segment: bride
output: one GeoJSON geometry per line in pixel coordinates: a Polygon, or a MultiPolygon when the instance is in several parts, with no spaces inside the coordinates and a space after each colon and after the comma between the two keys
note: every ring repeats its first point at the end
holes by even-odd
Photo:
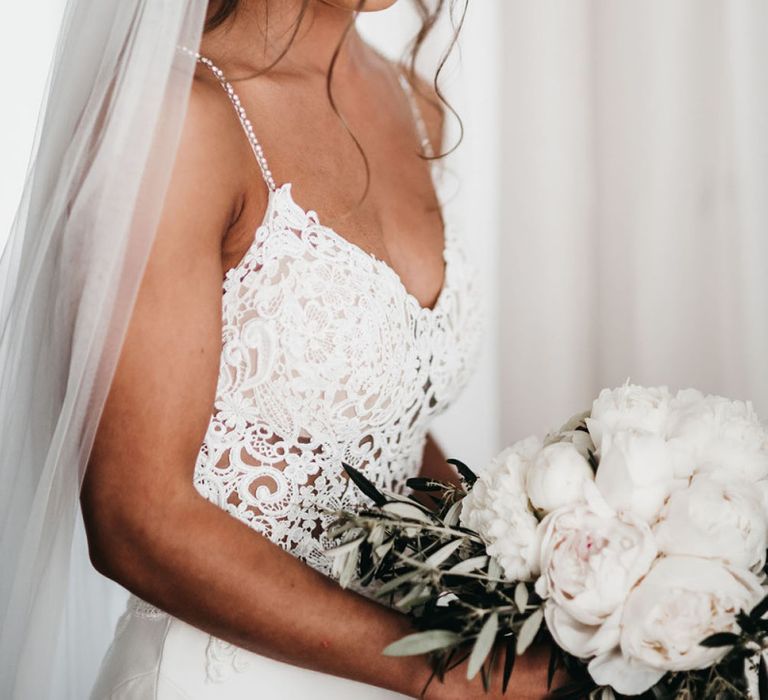
{"type": "MultiPolygon", "coordinates": [[[[470,375],[481,337],[479,301],[464,237],[443,224],[436,188],[443,118],[440,96],[410,70],[386,60],[363,41],[354,26],[356,12],[382,10],[396,0],[214,0],[208,4],[200,46],[179,46],[196,64],[185,116],[156,227],[88,459],[80,498],[91,560],[98,571],[132,591],[93,690],[92,699],[376,698],[419,697],[446,699],[500,696],[500,668],[487,695],[479,677],[468,682],[463,666],[432,682],[425,658],[382,656],[383,647],[412,631],[405,615],[371,600],[367,591],[342,590],[330,576],[326,528],[335,509],[360,507],[366,500],[346,478],[341,464],[350,463],[385,489],[405,490],[405,479],[420,474],[451,481],[457,478],[428,431],[432,418],[453,402],[470,375]]],[[[519,659],[510,684],[516,699],[546,696],[546,649],[535,649],[519,659]]],[[[436,16],[426,11],[425,33],[436,16]]]]}

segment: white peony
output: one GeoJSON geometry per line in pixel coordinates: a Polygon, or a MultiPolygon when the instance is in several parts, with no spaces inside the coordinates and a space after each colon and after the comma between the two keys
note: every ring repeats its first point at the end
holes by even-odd
{"type": "Polygon", "coordinates": [[[551,512],[541,523],[541,575],[535,585],[537,594],[547,601],[545,611],[548,627],[559,645],[576,656],[587,657],[606,651],[618,642],[618,612],[631,589],[649,569],[658,554],[650,528],[643,522],[630,515],[620,518],[607,512],[599,513],[590,505],[578,504],[551,512]]]}
{"type": "Polygon", "coordinates": [[[728,647],[709,648],[699,644],[703,639],[717,632],[736,631],[735,615],[740,609],[749,610],[763,597],[759,579],[749,570],[729,567],[718,561],[686,556],[660,557],[649,573],[628,596],[621,618],[620,649],[598,656],[589,663],[589,672],[598,684],[610,685],[622,694],[640,694],[657,682],[666,672],[706,668],[720,660],[729,651],[728,647]]]}
{"type": "Polygon", "coordinates": [[[619,625],[622,609],[618,608],[599,625],[588,625],[581,622],[572,616],[552,600],[547,600],[544,607],[544,616],[547,627],[557,645],[577,657],[585,659],[605,654],[616,648],[619,641],[619,625]]]}
{"type": "Polygon", "coordinates": [[[585,420],[590,416],[591,411],[587,410],[574,414],[563,424],[558,432],[561,434],[570,433],[586,426],[585,420]]]}
{"type": "Polygon", "coordinates": [[[590,453],[596,453],[596,448],[590,435],[586,427],[586,419],[590,414],[589,410],[573,415],[558,431],[549,433],[544,440],[544,445],[547,446],[551,444],[565,442],[573,444],[582,456],[588,460],[590,453]]]}
{"type": "Polygon", "coordinates": [[[746,568],[761,568],[765,562],[767,539],[767,523],[761,500],[762,494],[746,482],[735,480],[729,483],[723,483],[704,475],[695,476],[689,487],[675,492],[671,496],[654,531],[660,551],[667,554],[690,555],[709,558],[718,558],[731,565],[746,568]]]}
{"type": "Polygon", "coordinates": [[[627,383],[621,387],[614,389],[603,389],[593,404],[590,417],[586,419],[586,425],[597,449],[601,451],[603,439],[613,433],[626,431],[664,436],[667,424],[672,396],[667,387],[647,388],[627,383]]]}
{"type": "Polygon", "coordinates": [[[488,545],[487,550],[500,564],[506,577],[512,580],[532,580],[539,570],[537,539],[538,520],[531,510],[525,488],[526,477],[532,459],[541,449],[542,444],[539,438],[530,437],[506,449],[492,461],[490,465],[479,474],[477,482],[463,501],[460,516],[462,525],[477,532],[488,545]]]}
{"type": "Polygon", "coordinates": [[[589,433],[585,430],[575,430],[561,435],[561,441],[573,444],[574,446],[585,459],[589,459],[590,454],[596,454],[596,448],[589,433]]]}
{"type": "Polygon", "coordinates": [[[692,470],[755,481],[768,478],[768,433],[750,402],[734,401],[718,396],[705,396],[695,389],[679,391],[673,402],[668,431],[670,442],[682,454],[687,453],[692,470]]]}
{"type": "Polygon", "coordinates": [[[763,512],[768,515],[768,479],[756,481],[753,485],[755,495],[759,498],[763,512]]]}
{"type": "Polygon", "coordinates": [[[592,468],[573,443],[567,442],[556,442],[541,449],[533,461],[527,473],[526,486],[530,501],[537,510],[547,513],[563,506],[572,504],[583,500],[584,482],[594,480],[592,468]]]}
{"type": "Polygon", "coordinates": [[[685,483],[675,478],[675,456],[663,438],[650,434],[640,434],[626,431],[605,436],[602,447],[603,455],[600,461],[594,483],[609,505],[621,513],[632,513],[650,524],[654,521],[671,492],[685,483]]]}

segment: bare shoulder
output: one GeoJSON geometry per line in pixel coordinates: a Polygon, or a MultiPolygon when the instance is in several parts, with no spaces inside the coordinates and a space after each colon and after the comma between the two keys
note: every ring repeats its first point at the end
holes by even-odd
{"type": "Polygon", "coordinates": [[[250,149],[234,109],[222,87],[212,76],[200,72],[206,70],[198,66],[198,72],[192,83],[187,110],[175,163],[172,183],[183,189],[188,199],[187,207],[196,218],[201,217],[208,225],[208,230],[222,237],[236,219],[242,208],[244,193],[247,189],[252,157],[250,149]]]}

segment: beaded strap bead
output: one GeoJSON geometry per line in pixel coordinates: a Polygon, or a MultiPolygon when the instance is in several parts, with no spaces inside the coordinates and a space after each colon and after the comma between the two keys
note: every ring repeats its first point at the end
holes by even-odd
{"type": "Polygon", "coordinates": [[[248,118],[239,98],[230,82],[226,78],[222,70],[206,57],[185,47],[179,47],[185,52],[195,57],[197,61],[207,67],[225,90],[235,110],[253,151],[265,181],[270,190],[277,190],[276,184],[261,145],[255,135],[252,123],[248,118]]]}
{"type": "Polygon", "coordinates": [[[422,114],[415,97],[411,83],[403,73],[399,71],[398,76],[401,86],[408,98],[418,135],[424,155],[430,158],[434,157],[434,152],[422,114]]]}

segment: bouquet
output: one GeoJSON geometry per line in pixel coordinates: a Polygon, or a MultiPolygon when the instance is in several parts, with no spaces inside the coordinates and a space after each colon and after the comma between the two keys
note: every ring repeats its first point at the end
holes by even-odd
{"type": "Polygon", "coordinates": [[[429,654],[434,679],[466,660],[469,677],[481,673],[487,688],[491,664],[502,663],[504,692],[516,658],[537,639],[551,643],[550,684],[558,666],[566,667],[570,682],[552,693],[557,697],[691,699],[768,698],[768,669],[761,653],[768,645],[766,566],[768,483],[768,432],[749,402],[732,401],[690,389],[673,394],[665,387],[647,388],[628,384],[601,392],[589,411],[572,417],[557,433],[522,440],[501,452],[478,476],[458,460],[449,460],[461,474],[462,487],[428,479],[411,479],[407,485],[431,498],[432,508],[411,496],[380,491],[359,472],[345,465],[351,479],[373,501],[370,509],[337,513],[331,534],[339,543],[331,552],[335,574],[343,586],[359,585],[410,615],[416,632],[388,646],[385,655],[429,654]]]}

